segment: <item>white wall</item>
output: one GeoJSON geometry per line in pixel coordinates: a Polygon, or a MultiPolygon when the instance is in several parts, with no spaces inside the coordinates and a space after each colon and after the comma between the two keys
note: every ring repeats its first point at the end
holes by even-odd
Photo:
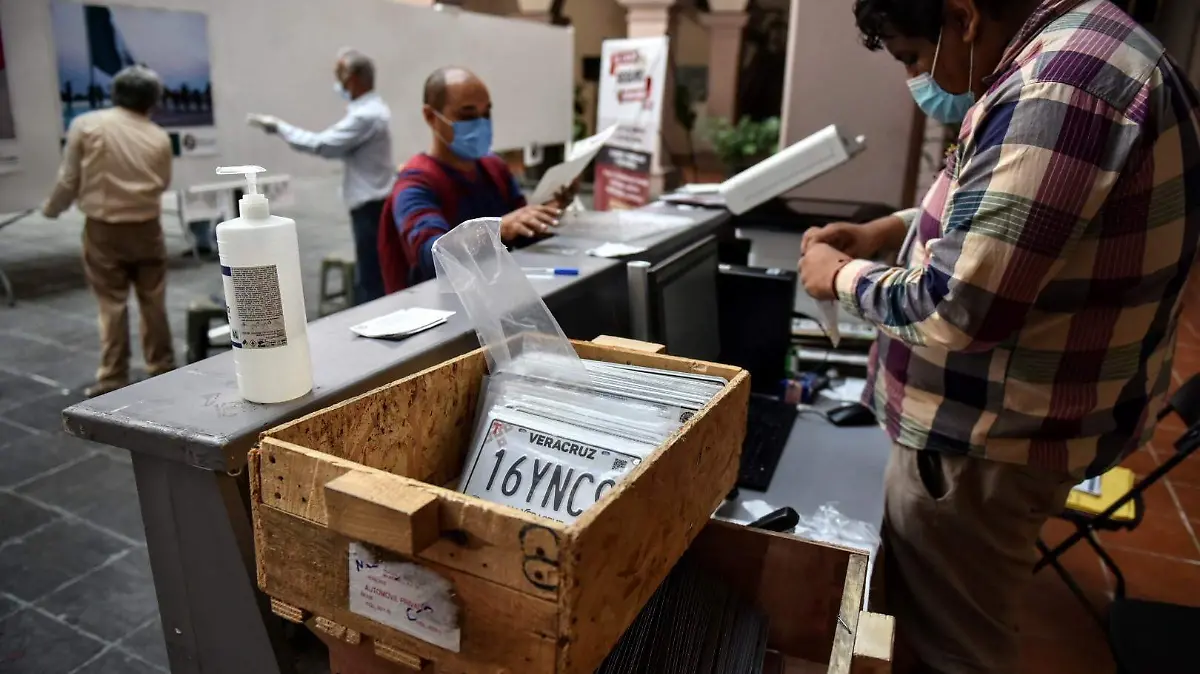
{"type": "Polygon", "coordinates": [[[836,122],[844,134],[852,137],[861,134],[867,136],[867,149],[852,161],[801,188],[797,193],[812,197],[882,202],[897,207],[911,200],[903,192],[915,106],[906,86],[906,75],[901,65],[885,52],[870,52],[861,45],[849,3],[842,0],[792,0],[784,97],[782,140],[787,145],[836,122]]]}
{"type": "MultiPolygon", "coordinates": [[[[421,86],[428,73],[438,66],[454,64],[471,68],[489,83],[495,105],[496,149],[514,149],[530,143],[561,142],[570,137],[574,38],[569,29],[461,11],[442,12],[383,0],[118,0],[123,5],[197,11],[207,14],[220,156],[176,159],[174,188],[211,181],[217,164],[257,163],[275,172],[307,177],[340,171],[339,164],[297,155],[279,141],[245,125],[247,112],[270,113],[307,128],[321,128],[339,119],[345,106],[332,92],[334,56],[341,47],[354,46],[376,59],[378,90],[392,107],[394,152],[398,163],[429,145],[429,135],[420,115],[421,86]]],[[[0,15],[22,167],[19,173],[0,175],[0,213],[34,207],[47,196],[56,172],[62,131],[55,50],[50,24],[50,0],[0,0],[0,15]]]]}

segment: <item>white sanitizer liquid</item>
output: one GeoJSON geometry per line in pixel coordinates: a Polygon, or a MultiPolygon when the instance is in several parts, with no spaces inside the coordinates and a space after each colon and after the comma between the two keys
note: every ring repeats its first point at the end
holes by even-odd
{"type": "Polygon", "coordinates": [[[277,403],[301,397],[312,390],[312,371],[295,220],[270,214],[268,200],[257,191],[256,174],[265,170],[258,166],[218,167],[217,174],[245,174],[249,188],[239,202],[239,217],[220,223],[215,230],[230,326],[238,388],[242,398],[255,403],[277,403]]]}

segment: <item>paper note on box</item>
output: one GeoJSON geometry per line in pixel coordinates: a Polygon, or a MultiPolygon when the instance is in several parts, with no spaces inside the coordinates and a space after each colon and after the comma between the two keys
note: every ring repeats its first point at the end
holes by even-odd
{"type": "Polygon", "coordinates": [[[453,598],[453,585],[433,571],[411,563],[381,560],[366,546],[352,541],[349,545],[349,607],[352,612],[393,628],[429,643],[454,652],[460,652],[461,632],[459,625],[459,609],[453,598]]]}

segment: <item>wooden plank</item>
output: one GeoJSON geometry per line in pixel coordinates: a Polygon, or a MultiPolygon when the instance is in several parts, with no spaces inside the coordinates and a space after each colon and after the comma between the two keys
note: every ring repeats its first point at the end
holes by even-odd
{"type": "Polygon", "coordinates": [[[273,614],[291,622],[298,624],[303,623],[308,617],[302,609],[282,601],[278,599],[272,598],[270,602],[271,609],[273,614]]]}
{"type": "Polygon", "coordinates": [[[470,440],[482,378],[486,371],[486,362],[480,349],[268,431],[266,435],[371,467],[432,484],[444,484],[458,477],[462,469],[463,456],[470,440]]]}
{"type": "Polygon", "coordinates": [[[864,611],[860,613],[854,647],[851,674],[890,674],[894,642],[895,622],[892,616],[864,611]]]}
{"type": "Polygon", "coordinates": [[[776,651],[768,650],[764,659],[762,674],[826,674],[827,665],[784,655],[776,651]]]}
{"type": "Polygon", "coordinates": [[[267,594],[321,616],[414,655],[438,663],[438,667],[470,674],[495,672],[504,667],[514,672],[554,672],[558,607],[553,602],[529,596],[441,565],[420,562],[453,583],[460,608],[460,627],[462,631],[462,652],[454,654],[349,611],[348,539],[327,529],[258,503],[256,517],[259,538],[258,555],[262,560],[259,587],[267,594]]]}
{"type": "Polygon", "coordinates": [[[737,369],[662,356],[576,344],[581,356],[683,370],[725,373],[732,381],[708,406],[690,419],[676,435],[642,462],[625,481],[618,485],[568,529],[559,603],[562,608],[560,622],[564,645],[559,662],[559,674],[582,674],[594,671],[691,543],[735,484],[746,421],[749,391],[749,375],[737,369]]]}
{"type": "Polygon", "coordinates": [[[438,497],[429,491],[407,487],[396,480],[396,476],[382,473],[350,472],[329,482],[324,487],[329,528],[347,537],[375,544],[396,552],[412,555],[424,549],[439,539],[438,497]]]}
{"type": "Polygon", "coordinates": [[[846,571],[844,585],[830,659],[829,674],[850,674],[853,661],[855,640],[865,592],[868,557],[860,553],[852,553],[846,571]]]}
{"type": "Polygon", "coordinates": [[[731,382],[740,373],[745,372],[736,367],[698,360],[648,353],[642,350],[605,346],[587,342],[574,341],[573,345],[581,358],[649,367],[654,367],[673,371],[720,376],[731,382]]]}
{"type": "Polygon", "coordinates": [[[768,646],[789,656],[816,662],[829,662],[846,575],[853,551],[782,534],[763,531],[721,521],[712,521],[704,528],[688,552],[688,557],[764,610],[770,618],[768,646]]]}
{"type": "Polygon", "coordinates": [[[665,345],[661,344],[625,338],[606,335],[599,335],[590,342],[596,345],[649,353],[658,354],[665,352],[665,345]]]}
{"type": "Polygon", "coordinates": [[[783,665],[782,674],[825,674],[827,670],[827,665],[822,664],[800,659],[787,657],[789,658],[784,658],[783,665]]]}
{"type": "Polygon", "coordinates": [[[399,665],[403,668],[413,671],[419,672],[424,669],[425,663],[422,658],[390,645],[379,641],[374,641],[374,652],[376,656],[383,659],[399,665]]]}
{"type": "MultiPolygon", "coordinates": [[[[439,501],[439,527],[441,538],[419,553],[419,559],[444,565],[534,596],[555,600],[559,583],[560,543],[566,530],[564,525],[514,509],[490,503],[453,491],[384,473],[387,479],[435,494],[439,501]]],[[[370,473],[374,470],[334,456],[265,436],[260,444],[261,455],[257,470],[261,501],[276,509],[318,524],[327,525],[325,494],[319,487],[351,471],[370,473]]]]}
{"type": "Polygon", "coordinates": [[[335,674],[411,674],[411,670],[405,669],[391,662],[382,659],[375,655],[372,643],[349,643],[342,639],[330,634],[315,624],[315,619],[310,619],[306,624],[327,647],[329,652],[329,671],[335,674]]]}

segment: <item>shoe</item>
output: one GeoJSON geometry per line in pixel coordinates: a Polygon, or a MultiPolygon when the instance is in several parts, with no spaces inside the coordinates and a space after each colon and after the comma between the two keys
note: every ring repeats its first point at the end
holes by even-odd
{"type": "Polygon", "coordinates": [[[94,398],[115,391],[128,385],[128,382],[116,383],[118,382],[109,382],[99,383],[99,382],[84,389],[84,394],[86,398],[94,398]]]}
{"type": "Polygon", "coordinates": [[[152,371],[147,371],[146,379],[148,379],[162,375],[177,369],[177,366],[173,365],[165,368],[152,371]]]}

